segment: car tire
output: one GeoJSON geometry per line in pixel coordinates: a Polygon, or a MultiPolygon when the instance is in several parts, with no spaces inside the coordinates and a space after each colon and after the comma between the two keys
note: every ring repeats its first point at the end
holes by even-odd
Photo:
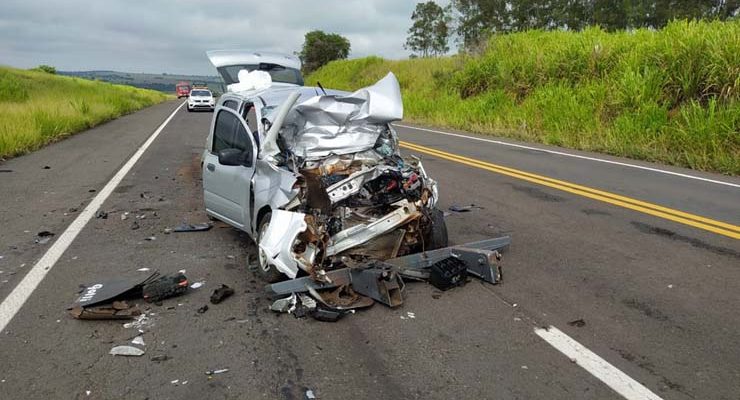
{"type": "Polygon", "coordinates": [[[190,108],[191,107],[186,107],[188,112],[192,112],[194,110],[190,108]]]}
{"type": "Polygon", "coordinates": [[[429,217],[431,223],[428,231],[425,236],[425,250],[432,250],[446,247],[449,245],[448,238],[448,234],[443,212],[437,208],[434,208],[430,213],[429,217]]]}
{"type": "Polygon", "coordinates": [[[259,243],[269,225],[271,217],[271,213],[269,212],[263,216],[259,222],[257,233],[257,240],[256,240],[258,255],[258,263],[257,270],[262,279],[268,283],[274,283],[285,279],[287,277],[275,268],[275,266],[267,263],[267,257],[259,247],[259,243]]]}

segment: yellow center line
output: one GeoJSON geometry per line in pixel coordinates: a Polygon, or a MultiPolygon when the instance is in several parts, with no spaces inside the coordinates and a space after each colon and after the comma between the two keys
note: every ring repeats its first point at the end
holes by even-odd
{"type": "Polygon", "coordinates": [[[428,154],[452,161],[512,177],[589,198],[687,225],[736,239],[740,239],[740,226],[735,225],[692,214],[608,192],[515,169],[434,149],[401,140],[400,145],[405,148],[419,152],[428,154]]]}

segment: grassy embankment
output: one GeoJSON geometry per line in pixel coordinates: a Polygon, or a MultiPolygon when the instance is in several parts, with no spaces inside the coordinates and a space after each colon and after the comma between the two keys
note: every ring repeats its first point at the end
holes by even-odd
{"type": "Polygon", "coordinates": [[[391,70],[396,74],[402,87],[406,120],[435,126],[454,128],[579,149],[588,150],[734,175],[740,175],[740,19],[732,22],[674,22],[662,30],[607,33],[597,28],[576,32],[547,32],[537,31],[493,36],[482,55],[394,61],[374,57],[330,63],[307,78],[310,83],[321,82],[325,87],[352,90],[372,83],[391,70]]]}
{"type": "Polygon", "coordinates": [[[39,148],[53,141],[145,107],[167,100],[170,96],[156,91],[139,89],[131,87],[62,76],[42,72],[21,70],[0,66],[0,159],[19,155],[39,148]]]}

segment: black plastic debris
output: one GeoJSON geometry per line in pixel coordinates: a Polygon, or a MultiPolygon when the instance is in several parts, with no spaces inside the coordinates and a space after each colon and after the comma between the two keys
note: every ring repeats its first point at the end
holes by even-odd
{"type": "Polygon", "coordinates": [[[167,275],[159,277],[157,279],[147,283],[142,288],[143,299],[148,302],[156,302],[171,297],[180,295],[186,292],[188,287],[188,281],[185,275],[181,273],[177,273],[172,275],[167,275]]]}
{"type": "Polygon", "coordinates": [[[459,213],[472,211],[474,209],[482,209],[485,207],[474,205],[476,204],[464,205],[464,206],[452,204],[448,209],[453,212],[457,212],[459,213]]]}
{"type": "Polygon", "coordinates": [[[47,170],[50,169],[51,169],[51,167],[47,165],[46,165],[42,168],[47,170]]]}
{"type": "Polygon", "coordinates": [[[210,223],[203,223],[193,224],[184,223],[173,230],[175,232],[193,232],[208,231],[213,227],[210,223]]]}
{"type": "Polygon", "coordinates": [[[206,312],[209,308],[209,306],[207,305],[203,305],[203,306],[197,309],[197,313],[202,314],[206,312]]]}
{"type": "Polygon", "coordinates": [[[107,219],[108,217],[108,212],[102,210],[98,210],[95,215],[97,219],[107,219]]]}
{"type": "Polygon", "coordinates": [[[149,282],[156,280],[158,275],[156,272],[145,278],[138,277],[136,278],[122,278],[99,281],[84,285],[81,285],[80,295],[73,306],[79,306],[85,308],[118,300],[140,298],[142,297],[142,288],[149,282]]]}
{"type": "Polygon", "coordinates": [[[221,287],[217,288],[210,297],[210,302],[213,304],[217,304],[234,294],[234,290],[228,286],[222,283],[221,287]]]}
{"type": "Polygon", "coordinates": [[[466,282],[468,273],[466,264],[463,261],[453,257],[449,257],[436,263],[431,266],[430,271],[429,283],[438,289],[444,291],[454,287],[464,285],[466,282]]]}
{"type": "Polygon", "coordinates": [[[585,320],[583,319],[579,319],[572,321],[568,322],[568,325],[580,328],[585,326],[586,324],[585,320]]]}
{"type": "Polygon", "coordinates": [[[326,322],[335,322],[342,318],[349,313],[348,311],[332,309],[322,305],[318,305],[316,309],[310,312],[310,316],[319,321],[326,322]]]}
{"type": "Polygon", "coordinates": [[[11,173],[14,171],[11,169],[0,169],[0,173],[11,173]]]}
{"type": "Polygon", "coordinates": [[[44,244],[48,243],[55,234],[53,232],[47,231],[42,231],[37,234],[37,238],[35,239],[35,243],[40,244],[44,244]]]}

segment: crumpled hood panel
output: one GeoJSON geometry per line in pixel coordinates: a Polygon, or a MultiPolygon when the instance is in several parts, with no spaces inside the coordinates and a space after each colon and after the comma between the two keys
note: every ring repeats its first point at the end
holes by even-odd
{"type": "Polygon", "coordinates": [[[290,151],[299,156],[309,159],[315,159],[335,154],[346,154],[359,152],[373,147],[382,131],[388,123],[403,119],[403,105],[398,81],[391,72],[373,85],[359,90],[348,95],[325,95],[312,97],[294,107],[286,118],[281,135],[290,151]]]}

